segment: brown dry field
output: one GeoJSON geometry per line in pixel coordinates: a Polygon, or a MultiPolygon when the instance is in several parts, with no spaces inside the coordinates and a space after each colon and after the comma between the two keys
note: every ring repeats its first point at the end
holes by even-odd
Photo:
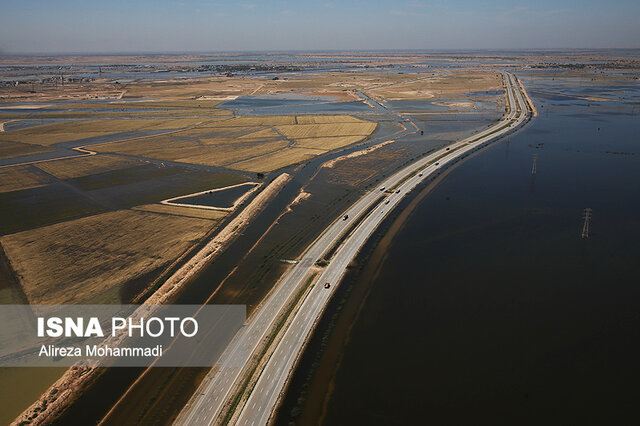
{"type": "Polygon", "coordinates": [[[266,81],[256,94],[269,94],[289,92],[306,92],[315,95],[334,96],[343,100],[349,96],[349,91],[360,90],[417,78],[424,77],[424,74],[373,73],[349,72],[330,72],[325,73],[293,75],[289,76],[285,79],[274,81],[266,81]]]}
{"type": "Polygon", "coordinates": [[[216,121],[211,121],[193,128],[167,135],[145,137],[133,140],[92,145],[91,149],[98,152],[140,156],[149,158],[212,166],[218,166],[245,171],[262,172],[271,171],[306,160],[314,156],[355,143],[369,136],[376,128],[376,123],[358,119],[350,116],[317,116],[318,124],[296,124],[294,123],[314,121],[307,118],[293,116],[239,117],[216,121]]]}
{"type": "Polygon", "coordinates": [[[85,102],[61,105],[53,107],[55,109],[83,109],[112,110],[117,109],[134,110],[142,108],[147,109],[145,108],[172,110],[193,110],[197,111],[201,109],[211,109],[217,107],[222,101],[208,100],[185,99],[187,100],[175,99],[177,100],[141,101],[115,101],[108,103],[95,103],[85,102]]]}
{"type": "Polygon", "coordinates": [[[376,127],[376,123],[361,121],[359,122],[343,122],[320,124],[304,124],[280,126],[275,127],[276,131],[291,139],[331,137],[350,136],[366,136],[372,133],[376,127]]]}
{"type": "Polygon", "coordinates": [[[41,172],[31,166],[26,165],[24,166],[18,166],[14,167],[0,168],[0,193],[28,189],[45,185],[50,182],[50,178],[41,172]]]}
{"type": "Polygon", "coordinates": [[[86,156],[38,163],[36,167],[60,179],[68,179],[81,177],[104,172],[123,169],[141,164],[141,161],[107,155],[97,155],[93,156],[86,156]]]}
{"type": "Polygon", "coordinates": [[[308,160],[322,153],[321,151],[313,149],[301,148],[286,148],[272,154],[243,161],[233,164],[233,167],[239,170],[248,171],[264,171],[264,172],[276,170],[296,163],[308,160]]]}
{"type": "Polygon", "coordinates": [[[449,97],[466,92],[473,91],[502,90],[502,78],[500,74],[495,72],[481,71],[458,71],[448,75],[443,75],[421,80],[370,90],[369,94],[376,98],[382,98],[392,100],[415,99],[427,99],[436,98],[442,95],[449,97]]]}
{"type": "Polygon", "coordinates": [[[118,133],[151,130],[171,130],[185,128],[206,122],[207,118],[186,118],[182,119],[158,119],[104,120],[64,122],[32,127],[8,132],[0,133],[0,141],[6,141],[41,145],[46,146],[58,143],[118,133]]]}
{"type": "Polygon", "coordinates": [[[99,152],[108,152],[120,154],[142,156],[148,158],[214,166],[224,166],[257,155],[262,155],[282,149],[290,144],[286,140],[241,141],[212,139],[208,140],[179,139],[171,136],[158,136],[135,141],[117,142],[93,146],[92,149],[99,152]]]}
{"type": "Polygon", "coordinates": [[[157,203],[158,204],[150,204],[134,207],[133,210],[138,210],[163,214],[196,218],[214,220],[220,220],[227,216],[228,212],[219,210],[196,208],[180,206],[175,206],[157,203]]]}
{"type": "Polygon", "coordinates": [[[245,95],[250,93],[257,89],[261,84],[261,80],[245,77],[213,77],[209,78],[175,79],[164,81],[138,82],[126,86],[126,92],[123,99],[136,98],[153,98],[168,101],[191,99],[195,99],[203,97],[216,97],[239,96],[245,95]]]}
{"type": "Polygon", "coordinates": [[[123,210],[83,218],[4,236],[0,241],[30,303],[38,304],[93,303],[120,303],[119,290],[124,283],[160,268],[177,258],[216,225],[217,221],[130,210],[123,210]]]}
{"type": "Polygon", "coordinates": [[[296,116],[296,124],[312,124],[333,123],[337,123],[360,122],[360,119],[352,116],[346,115],[306,115],[302,116],[296,116]]]}
{"type": "Polygon", "coordinates": [[[355,143],[363,139],[363,135],[356,135],[352,136],[323,137],[296,139],[295,147],[321,150],[321,151],[325,152],[355,143]]]}
{"type": "Polygon", "coordinates": [[[26,155],[40,153],[51,151],[53,150],[52,148],[40,145],[34,144],[30,144],[8,141],[4,140],[4,142],[0,136],[0,159],[11,158],[26,155]]]}

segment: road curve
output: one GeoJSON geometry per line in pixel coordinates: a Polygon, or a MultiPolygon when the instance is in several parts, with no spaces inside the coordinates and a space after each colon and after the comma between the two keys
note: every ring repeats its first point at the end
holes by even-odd
{"type": "Polygon", "coordinates": [[[267,362],[262,364],[262,371],[255,372],[259,377],[248,398],[243,404],[236,407],[232,423],[240,425],[264,425],[268,422],[307,338],[345,272],[347,266],[386,216],[407,193],[440,167],[518,127],[529,117],[529,111],[513,74],[503,73],[510,112],[498,123],[482,131],[422,158],[394,174],[364,196],[345,212],[349,214],[349,220],[337,219],[305,252],[300,262],[288,271],[256,310],[245,327],[238,333],[222,355],[217,368],[211,371],[198,390],[176,420],[175,424],[184,425],[221,423],[223,414],[252,369],[247,365],[254,363],[261,355],[265,345],[287,308],[307,282],[314,265],[327,251],[333,247],[348,229],[353,220],[357,220],[365,213],[370,212],[342,243],[329,265],[322,272],[315,283],[331,282],[329,290],[322,285],[315,285],[307,294],[285,329],[279,332],[280,338],[271,345],[272,352],[267,362]],[[381,187],[394,188],[394,192],[381,202],[381,187]]]}

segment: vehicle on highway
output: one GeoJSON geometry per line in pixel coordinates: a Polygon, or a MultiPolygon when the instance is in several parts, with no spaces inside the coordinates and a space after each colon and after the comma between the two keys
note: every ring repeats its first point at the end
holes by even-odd
{"type": "Polygon", "coordinates": [[[390,200],[387,198],[385,202],[385,204],[389,204],[390,200]]]}
{"type": "Polygon", "coordinates": [[[435,166],[438,166],[439,164],[439,162],[437,162],[436,161],[435,166]]]}
{"type": "Polygon", "coordinates": [[[418,176],[421,177],[423,176],[423,173],[419,173],[418,176]]]}
{"type": "Polygon", "coordinates": [[[325,290],[326,289],[330,288],[331,284],[328,282],[327,281],[324,285],[325,290]]]}
{"type": "Polygon", "coordinates": [[[385,189],[384,185],[383,187],[380,188],[380,191],[384,191],[385,189]]]}
{"type": "Polygon", "coordinates": [[[343,221],[346,221],[349,217],[348,213],[347,215],[346,213],[343,217],[343,221]]]}
{"type": "Polygon", "coordinates": [[[400,193],[400,192],[399,188],[397,191],[396,189],[396,193],[400,193]]]}
{"type": "Polygon", "coordinates": [[[448,146],[446,149],[447,151],[451,149],[449,148],[448,146]]]}

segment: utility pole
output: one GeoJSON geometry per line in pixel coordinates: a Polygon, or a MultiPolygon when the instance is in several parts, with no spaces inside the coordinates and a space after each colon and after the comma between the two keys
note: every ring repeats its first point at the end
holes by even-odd
{"type": "Polygon", "coordinates": [[[537,154],[533,154],[533,162],[531,171],[531,175],[530,192],[533,193],[535,192],[535,184],[537,169],[537,154]]]}
{"type": "Polygon", "coordinates": [[[587,207],[584,211],[584,215],[583,217],[584,221],[583,226],[582,233],[581,235],[582,239],[585,239],[589,238],[589,230],[591,217],[592,213],[592,209],[587,207]]]}
{"type": "Polygon", "coordinates": [[[537,169],[537,154],[534,154],[533,157],[533,161],[531,174],[534,175],[536,175],[537,169]]]}

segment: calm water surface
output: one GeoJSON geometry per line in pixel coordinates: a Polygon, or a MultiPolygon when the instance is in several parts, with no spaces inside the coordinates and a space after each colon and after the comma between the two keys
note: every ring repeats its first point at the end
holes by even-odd
{"type": "MultiPolygon", "coordinates": [[[[637,85],[610,102],[594,102],[550,96],[533,98],[541,114],[523,130],[462,163],[419,203],[393,240],[377,276],[365,284],[371,289],[346,343],[341,342],[343,356],[325,400],[324,425],[387,424],[520,424],[638,424],[640,389],[640,282],[638,278],[640,249],[640,120],[633,106],[639,100],[637,85]],[[593,208],[589,239],[581,239],[584,208],[593,208]]],[[[573,82],[536,78],[524,80],[531,91],[565,93],[562,86],[573,82]]],[[[570,87],[571,96],[598,96],[594,87],[570,87]]]]}

